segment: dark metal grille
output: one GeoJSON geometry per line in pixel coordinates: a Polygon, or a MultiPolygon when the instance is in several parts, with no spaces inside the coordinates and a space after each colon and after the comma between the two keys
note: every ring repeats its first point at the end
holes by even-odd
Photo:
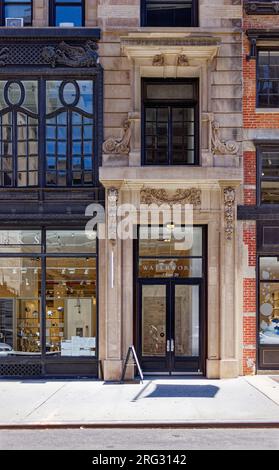
{"type": "Polygon", "coordinates": [[[38,363],[39,364],[20,364],[15,363],[11,364],[0,364],[0,377],[23,377],[21,376],[28,377],[38,377],[42,375],[42,365],[38,363]]]}

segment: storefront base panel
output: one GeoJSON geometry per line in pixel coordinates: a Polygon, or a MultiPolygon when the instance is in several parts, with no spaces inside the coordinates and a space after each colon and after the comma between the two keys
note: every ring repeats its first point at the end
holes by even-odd
{"type": "Polygon", "coordinates": [[[271,370],[276,371],[276,369],[279,373],[279,347],[271,347],[269,348],[260,348],[259,355],[259,370],[271,370]]]}
{"type": "Polygon", "coordinates": [[[31,359],[23,359],[20,361],[9,360],[0,362],[0,379],[23,379],[48,378],[74,378],[78,379],[83,378],[98,378],[98,360],[91,361],[93,360],[61,361],[57,362],[51,361],[44,361],[31,359]]]}

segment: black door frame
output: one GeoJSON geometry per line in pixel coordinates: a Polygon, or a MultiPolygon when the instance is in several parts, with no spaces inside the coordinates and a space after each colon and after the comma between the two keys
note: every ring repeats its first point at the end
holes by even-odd
{"type": "MultiPolygon", "coordinates": [[[[182,371],[173,372],[174,375],[193,375],[196,373],[206,376],[206,367],[207,347],[208,343],[207,339],[208,329],[208,314],[207,299],[208,295],[207,274],[208,246],[208,234],[207,225],[203,224],[195,224],[194,227],[201,227],[203,232],[202,257],[202,262],[203,278],[185,278],[187,279],[172,278],[177,284],[200,285],[200,346],[199,367],[199,371],[182,371]]],[[[134,240],[134,296],[134,310],[135,314],[133,332],[134,342],[141,365],[145,374],[144,365],[142,361],[141,348],[142,333],[141,328],[141,297],[140,286],[144,284],[163,284],[172,279],[164,278],[140,278],[138,275],[139,249],[139,225],[137,228],[137,239],[134,240]]],[[[164,372],[159,371],[153,371],[156,375],[164,372]]],[[[159,361],[155,359],[155,363],[159,361]]]]}
{"type": "Polygon", "coordinates": [[[157,278],[152,279],[138,279],[138,312],[137,317],[138,325],[137,348],[142,368],[144,373],[159,373],[172,375],[183,374],[187,374],[204,373],[204,340],[205,334],[204,301],[204,291],[203,287],[204,283],[204,279],[198,278],[181,279],[171,278],[167,279],[157,278]],[[166,286],[166,342],[169,341],[170,349],[168,350],[166,344],[166,353],[165,357],[148,356],[142,357],[142,287],[145,285],[159,285],[166,286]],[[182,356],[180,357],[175,355],[175,287],[179,285],[199,286],[199,349],[200,353],[198,357],[182,356]],[[171,341],[174,341],[174,349],[172,352],[171,341]]]}

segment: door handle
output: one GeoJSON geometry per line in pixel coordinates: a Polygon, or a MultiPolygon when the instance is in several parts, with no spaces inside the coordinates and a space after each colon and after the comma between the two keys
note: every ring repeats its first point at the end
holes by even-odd
{"type": "Polygon", "coordinates": [[[167,340],[167,352],[170,352],[170,340],[167,340]]]}
{"type": "Polygon", "coordinates": [[[171,352],[174,352],[175,348],[174,340],[172,338],[171,343],[171,352]]]}

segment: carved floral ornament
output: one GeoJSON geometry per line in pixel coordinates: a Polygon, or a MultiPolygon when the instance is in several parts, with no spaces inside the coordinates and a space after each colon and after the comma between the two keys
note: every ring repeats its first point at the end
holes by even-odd
{"type": "Polygon", "coordinates": [[[117,238],[117,210],[118,194],[118,190],[115,188],[110,188],[108,191],[107,202],[108,200],[108,219],[107,223],[108,231],[108,239],[114,242],[117,238]]]}
{"type": "Polygon", "coordinates": [[[215,155],[235,155],[238,153],[239,149],[239,145],[237,142],[233,141],[222,141],[220,135],[220,125],[217,121],[212,119],[211,124],[211,150],[214,156],[215,155]]]}
{"type": "Polygon", "coordinates": [[[201,190],[196,188],[182,189],[178,189],[174,192],[170,192],[164,189],[146,188],[141,189],[140,197],[141,203],[150,205],[151,204],[168,204],[172,206],[176,204],[190,204],[197,208],[201,206],[201,190]]]}
{"type": "Polygon", "coordinates": [[[61,65],[69,67],[95,67],[98,63],[98,55],[97,53],[98,45],[93,41],[88,40],[84,46],[74,46],[70,45],[63,41],[56,46],[48,46],[44,47],[41,54],[44,61],[54,67],[61,65]]]}
{"type": "Polygon", "coordinates": [[[118,139],[112,138],[108,138],[103,144],[103,152],[106,154],[125,155],[129,155],[130,151],[131,129],[131,121],[130,119],[126,119],[123,123],[122,134],[120,138],[118,139]]]}
{"type": "Polygon", "coordinates": [[[234,211],[235,213],[235,208],[236,194],[235,189],[231,187],[228,187],[224,189],[224,224],[225,236],[226,240],[230,241],[233,239],[235,216],[234,211]]]}

